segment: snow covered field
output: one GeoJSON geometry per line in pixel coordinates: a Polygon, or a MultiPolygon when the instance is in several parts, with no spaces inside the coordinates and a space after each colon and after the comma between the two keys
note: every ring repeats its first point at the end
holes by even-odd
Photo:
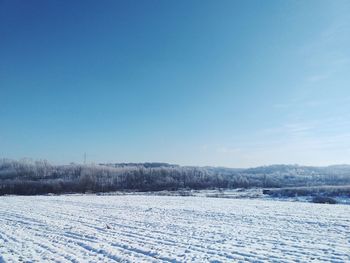
{"type": "Polygon", "coordinates": [[[230,199],[195,197],[126,195],[121,196],[68,195],[66,196],[10,196],[0,197],[0,262],[185,262],[234,262],[238,261],[271,262],[308,262],[313,261],[350,262],[350,205],[329,205],[293,202],[284,202],[268,200],[230,199]]]}

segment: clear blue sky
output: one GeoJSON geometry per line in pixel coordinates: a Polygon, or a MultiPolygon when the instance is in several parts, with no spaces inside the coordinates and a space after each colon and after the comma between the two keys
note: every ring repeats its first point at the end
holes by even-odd
{"type": "Polygon", "coordinates": [[[319,165],[350,162],[350,1],[223,1],[188,0],[170,1],[53,1],[0,0],[0,157],[46,159],[54,163],[82,162],[84,151],[89,162],[133,162],[158,161],[190,165],[208,165],[242,167],[280,163],[293,163],[319,165]]]}

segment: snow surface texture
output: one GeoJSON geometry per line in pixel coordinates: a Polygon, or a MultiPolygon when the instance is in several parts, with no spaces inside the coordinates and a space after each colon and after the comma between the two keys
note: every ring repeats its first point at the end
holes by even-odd
{"type": "Polygon", "coordinates": [[[268,200],[228,199],[197,197],[141,196],[133,195],[119,196],[68,195],[64,196],[10,196],[0,197],[0,262],[219,262],[308,262],[313,261],[350,262],[350,205],[332,205],[274,201],[268,200]]]}

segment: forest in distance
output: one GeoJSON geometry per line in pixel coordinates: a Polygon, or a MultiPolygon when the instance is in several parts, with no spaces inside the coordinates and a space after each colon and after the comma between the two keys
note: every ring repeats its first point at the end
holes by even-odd
{"type": "Polygon", "coordinates": [[[54,165],[44,160],[35,161],[28,159],[16,160],[0,159],[0,195],[16,194],[20,195],[53,194],[120,191],[126,190],[139,191],[154,191],[188,189],[209,189],[222,188],[226,189],[259,187],[260,188],[303,187],[332,185],[337,186],[350,185],[350,165],[336,165],[324,167],[317,167],[293,165],[273,165],[242,169],[233,168],[182,166],[163,163],[138,163],[96,164],[84,164],[54,165]]]}

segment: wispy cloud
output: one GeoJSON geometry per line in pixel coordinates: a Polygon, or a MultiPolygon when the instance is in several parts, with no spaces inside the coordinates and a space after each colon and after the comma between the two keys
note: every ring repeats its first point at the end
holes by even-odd
{"type": "Polygon", "coordinates": [[[308,77],[307,76],[307,81],[313,83],[319,82],[327,79],[330,77],[330,73],[324,73],[322,74],[318,74],[312,75],[308,77]]]}

